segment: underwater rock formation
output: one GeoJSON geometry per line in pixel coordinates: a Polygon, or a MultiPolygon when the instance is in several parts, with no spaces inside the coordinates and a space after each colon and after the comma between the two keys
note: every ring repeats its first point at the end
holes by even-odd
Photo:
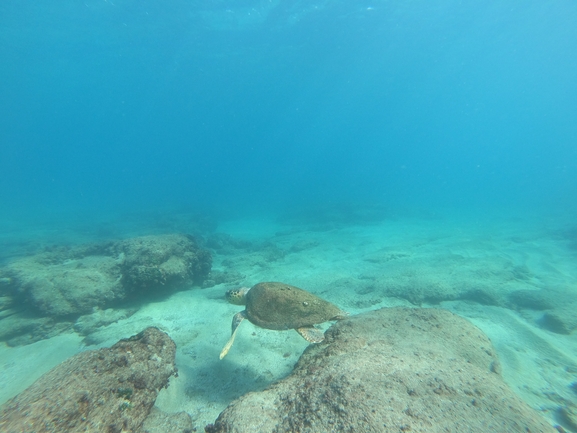
{"type": "Polygon", "coordinates": [[[362,259],[373,267],[372,271],[363,273],[360,277],[347,276],[326,283],[336,291],[347,290],[352,287],[359,296],[353,301],[356,308],[367,308],[382,302],[383,298],[393,298],[404,299],[418,307],[424,304],[437,305],[446,301],[464,301],[516,310],[531,322],[549,331],[562,334],[570,334],[577,331],[577,316],[573,313],[577,308],[577,297],[569,284],[556,283],[561,279],[542,276],[534,273],[526,266],[518,266],[509,258],[491,257],[484,260],[478,260],[474,257],[466,257],[456,254],[440,254],[433,256],[420,256],[409,249],[396,249],[392,248],[371,253],[362,259]]]}
{"type": "Polygon", "coordinates": [[[238,433],[250,431],[285,432],[358,431],[379,433],[408,431],[433,433],[438,432],[556,432],[553,428],[509,389],[501,377],[499,362],[489,339],[468,321],[444,310],[395,308],[379,310],[350,317],[338,322],[327,331],[325,343],[309,346],[300,359],[291,375],[261,392],[253,392],[238,398],[223,411],[214,424],[206,427],[208,433],[238,433]]]}
{"type": "Polygon", "coordinates": [[[20,259],[10,264],[2,270],[3,274],[9,276],[11,283],[8,289],[20,305],[26,305],[42,315],[47,316],[64,316],[75,315],[88,312],[95,306],[101,306],[124,296],[124,290],[120,280],[122,260],[106,255],[102,251],[99,255],[77,256],[76,251],[72,250],[70,256],[61,257],[48,252],[33,256],[20,259]]]}
{"type": "Polygon", "coordinates": [[[192,420],[189,414],[185,412],[171,413],[166,413],[153,406],[152,410],[145,420],[141,429],[140,432],[145,433],[191,433],[195,430],[193,426],[192,420]]]}
{"type": "MultiPolygon", "coordinates": [[[[179,234],[168,234],[132,238],[121,241],[72,247],[58,247],[36,255],[16,260],[0,270],[0,276],[3,282],[0,286],[0,295],[12,300],[22,310],[29,307],[29,312],[16,312],[9,322],[4,320],[0,324],[0,335],[9,340],[19,334],[11,324],[23,327],[20,323],[30,315],[73,320],[83,314],[93,313],[95,308],[104,308],[132,297],[137,298],[151,294],[166,293],[195,284],[201,284],[210,273],[212,257],[209,251],[200,248],[192,237],[179,234]]],[[[34,341],[34,335],[23,341],[34,341]]],[[[51,334],[45,328],[42,334],[51,334]]]]}
{"type": "Polygon", "coordinates": [[[114,244],[110,249],[113,255],[122,259],[122,283],[127,293],[161,289],[170,290],[183,285],[195,283],[200,284],[207,276],[211,270],[212,258],[209,252],[198,247],[194,239],[190,236],[177,234],[146,236],[128,239],[114,244]]]}
{"type": "Polygon", "coordinates": [[[150,412],[160,390],[168,386],[169,378],[177,373],[175,365],[175,345],[168,335],[156,328],[151,327],[132,337],[121,340],[110,348],[83,352],[72,357],[45,374],[32,385],[0,408],[0,432],[74,432],[97,431],[117,432],[126,431],[139,431],[150,412]]]}

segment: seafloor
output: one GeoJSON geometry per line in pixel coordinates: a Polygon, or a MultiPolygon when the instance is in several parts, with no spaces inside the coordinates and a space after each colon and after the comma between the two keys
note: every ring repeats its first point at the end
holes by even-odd
{"type": "Polygon", "coordinates": [[[468,319],[488,335],[498,352],[506,382],[526,402],[554,424],[563,423],[563,411],[574,411],[577,406],[577,326],[570,313],[577,304],[577,225],[573,220],[556,217],[427,213],[373,218],[360,214],[320,219],[299,216],[212,221],[189,212],[119,215],[87,223],[82,215],[74,219],[33,220],[4,218],[0,236],[2,265],[52,244],[84,243],[156,233],[191,233],[202,238],[213,256],[213,270],[235,275],[236,281],[206,288],[194,287],[139,305],[138,311],[128,318],[97,329],[86,339],[72,331],[27,345],[12,347],[0,344],[0,404],[19,393],[48,370],[77,352],[107,346],[153,325],[167,332],[177,345],[176,361],[180,376],[171,379],[171,386],[160,393],[156,406],[168,412],[186,411],[191,415],[199,432],[235,398],[250,391],[260,390],[289,373],[308,343],[295,332],[268,331],[244,322],[229,355],[220,362],[219,353],[230,334],[231,318],[241,307],[226,303],[222,294],[231,287],[254,284],[261,281],[282,281],[308,290],[332,302],[351,314],[391,306],[440,306],[468,319]]]}

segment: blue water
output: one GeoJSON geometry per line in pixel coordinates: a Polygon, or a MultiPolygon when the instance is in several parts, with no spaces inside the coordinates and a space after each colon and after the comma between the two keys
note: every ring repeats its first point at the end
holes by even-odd
{"type": "MultiPolygon", "coordinates": [[[[469,318],[491,337],[501,358],[507,383],[552,422],[569,425],[561,410],[575,411],[575,312],[577,275],[577,2],[571,0],[54,0],[0,0],[0,320],[17,316],[29,300],[17,299],[4,265],[36,254],[50,244],[63,245],[174,232],[196,234],[213,255],[213,271],[234,276],[209,288],[179,292],[182,302],[163,299],[145,315],[145,324],[165,327],[180,349],[177,361],[192,390],[170,409],[193,411],[198,428],[212,421],[233,398],[284,377],[305,346],[297,337],[289,367],[278,364],[282,352],[234,349],[242,374],[216,361],[228,336],[232,310],[222,299],[226,288],[266,281],[284,281],[321,294],[351,313],[395,305],[398,286],[438,294],[444,286],[449,294],[436,304],[469,318]],[[485,298],[464,295],[469,285],[515,296],[495,305],[485,298]],[[274,372],[264,380],[260,370],[269,361],[274,372]]],[[[38,348],[9,349],[2,340],[0,403],[18,393],[43,373],[80,349],[80,335],[64,335],[70,342],[41,341],[38,348]],[[8,362],[21,357],[30,363],[8,362]],[[35,361],[18,353],[33,353],[35,361]]],[[[134,333],[140,319],[105,326],[92,341],[110,345],[134,333]]],[[[25,329],[35,340],[50,334],[25,329]]],[[[261,347],[282,347],[264,339],[261,347]]]]}
{"type": "Polygon", "coordinates": [[[4,0],[0,3],[0,186],[2,214],[37,215],[53,212],[84,212],[92,216],[117,211],[185,208],[239,216],[265,211],[274,214],[325,203],[382,204],[391,208],[450,209],[494,212],[504,209],[574,212],[577,181],[577,4],[573,1],[293,1],[200,1],[100,0],[35,2],[4,0]]]}

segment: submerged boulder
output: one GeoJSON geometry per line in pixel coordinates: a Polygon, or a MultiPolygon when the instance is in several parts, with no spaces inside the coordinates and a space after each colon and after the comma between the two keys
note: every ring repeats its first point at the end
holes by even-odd
{"type": "Polygon", "coordinates": [[[209,252],[198,247],[194,239],[190,236],[178,234],[167,234],[132,238],[113,244],[109,249],[112,255],[121,259],[122,284],[127,292],[140,292],[144,290],[170,290],[186,284],[200,284],[208,275],[211,269],[212,257],[209,252]]]}
{"type": "Polygon", "coordinates": [[[177,372],[175,365],[175,344],[166,333],[151,327],[132,337],[120,341],[110,348],[83,352],[72,357],[48,372],[27,389],[0,407],[0,432],[71,432],[104,431],[109,432],[138,431],[151,411],[159,391],[168,385],[169,378],[177,372]]]}
{"type": "Polygon", "coordinates": [[[489,339],[468,321],[444,310],[395,308],[379,310],[350,317],[338,322],[327,331],[324,343],[309,346],[300,359],[291,375],[261,392],[249,393],[232,402],[220,415],[214,424],[206,427],[208,433],[238,433],[250,431],[273,432],[316,432],[329,431],[350,432],[357,431],[381,433],[394,432],[519,432],[556,432],[551,426],[510,390],[501,377],[499,362],[489,339]]]}
{"type": "MultiPolygon", "coordinates": [[[[12,320],[26,319],[31,313],[37,316],[73,320],[81,315],[92,314],[95,310],[117,305],[123,300],[161,293],[167,293],[195,284],[201,285],[210,272],[212,261],[210,252],[200,248],[191,236],[179,234],[168,234],[132,238],[120,241],[71,247],[56,247],[36,255],[17,259],[0,270],[0,296],[9,297],[18,305],[21,311],[16,313],[12,320]]],[[[15,336],[13,330],[0,326],[0,335],[15,336]]],[[[34,335],[28,339],[34,341],[34,335]]]]}

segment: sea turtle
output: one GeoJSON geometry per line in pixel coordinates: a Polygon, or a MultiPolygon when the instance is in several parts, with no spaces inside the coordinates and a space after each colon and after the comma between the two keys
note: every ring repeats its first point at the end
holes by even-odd
{"type": "Polygon", "coordinates": [[[229,302],[240,305],[246,305],[246,309],[233,316],[231,337],[220,353],[220,359],[225,358],[233,343],[238,327],[243,320],[247,319],[254,324],[263,328],[275,330],[283,330],[294,329],[306,340],[312,343],[318,343],[324,340],[324,333],[312,325],[344,318],[347,314],[334,305],[302,289],[286,284],[278,282],[263,282],[255,285],[251,288],[244,287],[227,291],[226,297],[229,302]]]}

